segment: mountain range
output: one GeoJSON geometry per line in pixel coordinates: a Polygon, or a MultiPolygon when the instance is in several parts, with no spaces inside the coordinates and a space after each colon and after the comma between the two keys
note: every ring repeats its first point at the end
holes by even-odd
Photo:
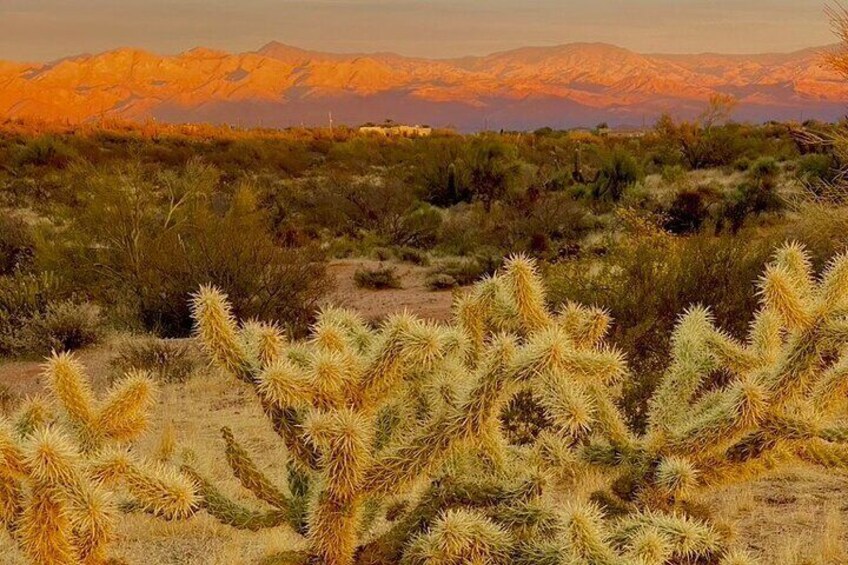
{"type": "Polygon", "coordinates": [[[733,118],[746,121],[817,119],[835,120],[843,115],[848,97],[848,82],[822,63],[824,48],[777,54],[743,55],[702,54],[688,55],[640,54],[608,44],[576,43],[550,47],[527,47],[488,55],[448,59],[413,58],[390,53],[338,54],[304,50],[273,41],[256,51],[234,54],[200,47],[175,55],[159,55],[138,49],[122,48],[94,55],[84,54],[45,63],[0,62],[0,117],[80,122],[105,117],[172,122],[204,122],[270,126],[325,125],[330,121],[352,125],[389,119],[399,122],[455,127],[468,131],[486,128],[529,129],[544,126],[559,127],[592,126],[604,120],[612,125],[639,125],[653,122],[663,111],[684,119],[701,113],[713,93],[730,94],[739,101],[733,118]]]}

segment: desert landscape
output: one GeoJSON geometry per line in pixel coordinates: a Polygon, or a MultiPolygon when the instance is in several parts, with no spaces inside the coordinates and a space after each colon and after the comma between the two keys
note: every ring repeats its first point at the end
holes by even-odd
{"type": "Polygon", "coordinates": [[[607,2],[449,2],[289,2],[280,10],[261,2],[85,3],[11,1],[0,6],[0,563],[12,565],[837,565],[848,563],[848,69],[848,9],[777,0],[747,0],[721,6],[640,0],[616,7],[607,2]]]}

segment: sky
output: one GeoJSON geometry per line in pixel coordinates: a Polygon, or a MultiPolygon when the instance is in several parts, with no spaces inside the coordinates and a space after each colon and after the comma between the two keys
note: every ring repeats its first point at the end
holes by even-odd
{"type": "Polygon", "coordinates": [[[825,0],[267,0],[0,0],[0,60],[45,61],[80,53],[95,53],[119,47],[136,47],[171,55],[200,45],[232,52],[252,51],[273,40],[308,49],[336,52],[364,52],[389,51],[411,56],[441,58],[484,54],[530,45],[545,46],[582,41],[611,43],[642,53],[685,53],[708,52],[735,53],[785,52],[834,42],[824,10],[825,0]]]}

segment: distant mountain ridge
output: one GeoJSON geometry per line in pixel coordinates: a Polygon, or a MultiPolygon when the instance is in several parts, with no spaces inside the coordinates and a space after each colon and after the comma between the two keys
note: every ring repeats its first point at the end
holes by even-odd
{"type": "Polygon", "coordinates": [[[255,51],[236,54],[200,47],[175,55],[158,55],[140,49],[122,48],[98,54],[84,54],[46,63],[0,62],[0,117],[22,117],[75,122],[107,117],[174,122],[205,122],[275,126],[327,124],[331,112],[335,123],[356,124],[387,119],[472,130],[488,128],[528,129],[542,126],[565,127],[593,125],[601,121],[617,124],[651,123],[663,111],[683,118],[699,114],[713,93],[731,94],[739,100],[736,119],[756,121],[816,118],[832,120],[843,116],[848,98],[848,82],[822,65],[820,48],[782,54],[740,55],[703,54],[693,55],[641,54],[608,44],[575,43],[549,47],[527,47],[487,55],[447,59],[414,58],[390,53],[337,54],[306,50],[273,41],[255,51]]]}

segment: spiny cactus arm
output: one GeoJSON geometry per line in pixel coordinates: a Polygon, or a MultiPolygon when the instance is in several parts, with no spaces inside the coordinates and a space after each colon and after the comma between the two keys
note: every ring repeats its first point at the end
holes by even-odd
{"type": "Polygon", "coordinates": [[[251,491],[256,497],[281,510],[288,511],[291,507],[291,500],[269,480],[265,474],[260,471],[247,451],[236,441],[230,428],[224,427],[221,431],[226,447],[225,454],[228,463],[234,475],[243,487],[251,491]]]}
{"type": "Polygon", "coordinates": [[[532,460],[549,473],[561,483],[574,483],[586,473],[587,465],[579,458],[572,442],[549,430],[543,430],[536,439],[533,445],[532,460]]]}
{"type": "Polygon", "coordinates": [[[785,326],[791,329],[806,329],[813,323],[814,318],[811,312],[811,299],[805,295],[803,285],[798,282],[790,270],[779,264],[773,263],[768,265],[759,283],[759,292],[765,307],[774,311],[781,317],[785,326]]]}
{"type": "Polygon", "coordinates": [[[507,259],[503,269],[503,280],[511,295],[523,327],[529,332],[535,331],[550,324],[551,319],[545,304],[545,289],[537,270],[537,266],[533,261],[522,255],[516,255],[507,259]]]}
{"type": "Polygon", "coordinates": [[[250,364],[256,370],[268,366],[282,357],[286,344],[286,338],[276,325],[254,320],[249,320],[243,323],[238,333],[238,338],[250,364]]]}
{"type": "Polygon", "coordinates": [[[765,416],[768,405],[768,397],[764,388],[754,380],[739,380],[717,395],[705,399],[706,406],[701,410],[697,404],[694,408],[691,418],[673,431],[670,439],[676,451],[686,454],[698,454],[703,457],[715,451],[723,451],[732,445],[753,428],[758,425],[765,416]]]}
{"type": "Polygon", "coordinates": [[[561,520],[557,509],[549,503],[539,498],[534,498],[529,500],[523,500],[507,505],[500,505],[485,511],[486,515],[498,524],[510,531],[517,540],[524,541],[534,539],[555,539],[560,533],[561,520]]]}
{"type": "Polygon", "coordinates": [[[14,436],[10,425],[4,418],[0,417],[0,526],[5,526],[11,530],[19,517],[23,507],[23,498],[24,494],[22,481],[27,473],[24,460],[24,455],[14,436]]]}
{"type": "Polygon", "coordinates": [[[493,565],[507,562],[514,541],[508,532],[478,512],[462,509],[446,510],[426,534],[419,535],[410,542],[401,563],[408,565],[458,565],[470,563],[484,563],[493,565]]]}
{"type": "Polygon", "coordinates": [[[518,347],[514,338],[504,333],[493,336],[484,353],[482,363],[472,388],[467,397],[456,410],[453,418],[465,437],[470,438],[477,436],[485,430],[497,426],[496,420],[503,406],[513,389],[513,380],[510,367],[515,357],[518,347]]]}
{"type": "Polygon", "coordinates": [[[647,527],[636,533],[628,541],[624,548],[625,554],[634,562],[644,563],[646,565],[662,565],[670,561],[673,555],[673,546],[668,537],[655,528],[647,527]]]}
{"type": "Polygon", "coordinates": [[[74,423],[88,429],[93,425],[95,418],[94,398],[88,382],[78,361],[69,353],[54,354],[54,353],[47,362],[44,370],[51,393],[60,402],[68,416],[74,423]]]}
{"type": "Polygon", "coordinates": [[[317,469],[319,456],[315,447],[304,438],[301,427],[302,419],[298,411],[293,408],[282,408],[271,405],[267,402],[263,402],[263,408],[275,431],[283,440],[292,460],[307,469],[317,469]]]}
{"type": "Polygon", "coordinates": [[[562,510],[561,520],[562,536],[570,550],[572,555],[589,563],[596,563],[600,565],[618,565],[620,560],[610,543],[609,535],[604,526],[602,513],[598,507],[593,504],[579,503],[568,503],[562,510]]]}
{"type": "Polygon", "coordinates": [[[622,354],[614,349],[576,350],[564,330],[554,325],[531,335],[529,341],[516,358],[514,369],[517,379],[525,381],[548,372],[570,375],[577,380],[607,384],[620,379],[627,371],[626,364],[622,354]]]}
{"type": "Polygon", "coordinates": [[[661,379],[660,383],[649,404],[648,418],[651,433],[663,433],[680,422],[687,414],[692,400],[706,375],[715,367],[715,360],[705,346],[706,337],[713,331],[712,317],[707,309],[699,307],[690,309],[682,316],[673,333],[671,351],[672,363],[661,379]]]}
{"type": "Polygon", "coordinates": [[[410,365],[418,364],[422,366],[440,356],[441,341],[438,328],[420,321],[405,312],[392,317],[383,324],[378,340],[365,365],[359,385],[354,393],[354,405],[361,408],[373,408],[396,386],[403,380],[410,365]]]}
{"type": "Polygon", "coordinates": [[[38,429],[47,425],[53,419],[47,403],[44,398],[37,396],[33,397],[26,397],[13,418],[13,426],[16,434],[21,437],[26,437],[38,429]]]}
{"type": "Polygon", "coordinates": [[[722,548],[722,539],[718,532],[707,523],[682,515],[670,513],[643,512],[621,518],[614,523],[612,530],[612,538],[615,544],[624,545],[645,529],[657,532],[664,536],[671,544],[673,556],[678,559],[686,559],[691,560],[708,558],[719,553],[722,548]]]}
{"type": "Polygon", "coordinates": [[[804,246],[799,243],[794,241],[790,241],[785,243],[775,251],[772,263],[783,269],[792,281],[800,296],[805,299],[810,299],[814,291],[813,268],[809,255],[804,246]]]}
{"type": "Polygon", "coordinates": [[[590,382],[586,388],[594,404],[599,431],[613,443],[620,446],[632,446],[636,441],[632,433],[628,427],[621,412],[609,395],[607,389],[599,383],[590,382]]]}
{"type": "Polygon", "coordinates": [[[796,452],[801,459],[827,468],[844,469],[848,469],[848,445],[840,443],[834,443],[819,439],[814,439],[809,441],[803,442],[796,446],[796,452]]]}
{"type": "Polygon", "coordinates": [[[357,360],[351,355],[318,349],[311,357],[307,372],[307,377],[312,390],[312,406],[318,409],[332,409],[340,407],[345,404],[353,392],[357,375],[357,360]]]}
{"type": "Polygon", "coordinates": [[[281,409],[311,407],[314,395],[314,387],[305,370],[286,359],[280,359],[265,368],[260,374],[257,381],[257,392],[268,402],[281,409]]]}
{"type": "MultiPolygon", "coordinates": [[[[345,344],[356,352],[361,354],[365,352],[371,344],[374,336],[360,315],[354,311],[335,307],[325,307],[318,313],[316,324],[316,329],[325,325],[342,330],[345,344]]],[[[321,333],[319,329],[313,332],[317,335],[321,333]]]]}
{"type": "Polygon", "coordinates": [[[264,512],[251,510],[238,504],[226,496],[208,480],[188,465],[183,465],[180,469],[182,473],[191,478],[198,487],[198,494],[200,498],[199,507],[204,509],[219,522],[236,528],[254,531],[262,529],[272,528],[290,524],[290,517],[287,511],[279,509],[274,509],[264,512]]]}
{"type": "Polygon", "coordinates": [[[764,308],[759,310],[751,324],[748,340],[749,349],[757,356],[760,365],[766,365],[775,362],[783,346],[784,329],[781,317],[771,310],[764,308]]]}
{"type": "Polygon", "coordinates": [[[820,308],[829,313],[835,313],[838,315],[843,315],[848,314],[848,253],[842,253],[831,260],[822,275],[820,289],[820,308]]]}
{"type": "Polygon", "coordinates": [[[453,508],[477,508],[483,510],[516,505],[534,495],[532,484],[522,483],[515,486],[505,484],[500,480],[492,480],[485,478],[475,481],[465,481],[446,475],[434,481],[428,488],[413,507],[386,532],[363,546],[358,552],[356,561],[358,565],[379,565],[398,562],[405,546],[411,538],[427,529],[445,510],[453,508]]]}
{"type": "Polygon", "coordinates": [[[829,413],[833,405],[844,399],[848,393],[848,353],[839,356],[841,357],[823,372],[813,385],[812,390],[809,396],[811,405],[815,406],[823,413],[829,413]]]}
{"type": "Polygon", "coordinates": [[[538,384],[535,388],[541,405],[566,437],[576,440],[587,434],[591,429],[596,420],[596,407],[593,399],[582,384],[564,376],[549,372],[537,379],[538,384]]]}
{"type": "Polygon", "coordinates": [[[154,401],[156,390],[155,384],[147,373],[134,371],[127,374],[125,378],[110,391],[97,414],[92,426],[94,436],[108,438],[118,441],[128,441],[136,438],[146,429],[148,412],[154,401]]]}
{"type": "Polygon", "coordinates": [[[654,484],[663,495],[674,500],[680,500],[684,499],[693,493],[699,484],[699,476],[700,472],[693,463],[684,457],[671,455],[661,459],[654,473],[654,484]]]}
{"type": "Polygon", "coordinates": [[[58,490],[42,484],[36,484],[25,505],[16,534],[24,554],[36,565],[74,565],[80,562],[77,549],[73,544],[73,530],[66,502],[58,490]]]}
{"type": "Polygon", "coordinates": [[[749,350],[740,343],[724,332],[717,329],[708,334],[705,341],[706,346],[717,360],[719,365],[726,368],[736,375],[744,375],[759,366],[761,361],[758,355],[753,351],[749,350]]]}
{"type": "Polygon", "coordinates": [[[236,323],[231,311],[231,306],[227,300],[226,295],[216,288],[211,286],[202,286],[192,299],[192,313],[195,320],[197,334],[203,347],[215,363],[241,380],[252,383],[255,378],[250,369],[249,357],[240,340],[236,323]]]}
{"type": "Polygon", "coordinates": [[[503,334],[494,338],[484,357],[487,361],[481,369],[476,382],[467,399],[458,408],[448,409],[435,415],[418,430],[413,430],[407,439],[387,453],[378,457],[366,474],[365,483],[366,490],[378,493],[389,493],[420,476],[429,473],[445,460],[453,448],[462,440],[476,441],[486,432],[492,431],[496,423],[497,414],[510,390],[514,374],[511,368],[516,349],[514,339],[503,334]]]}
{"type": "Polygon", "coordinates": [[[21,478],[29,473],[26,466],[24,453],[17,439],[10,423],[0,415],[0,467],[7,473],[13,476],[21,478]]]}
{"type": "Polygon", "coordinates": [[[145,511],[168,520],[186,519],[195,513],[200,503],[199,487],[192,478],[158,462],[136,461],[128,452],[118,449],[107,449],[89,464],[91,477],[108,484],[123,484],[145,511]]]}
{"type": "Polygon", "coordinates": [[[468,337],[470,345],[469,352],[469,362],[473,365],[477,362],[485,347],[486,332],[485,313],[483,308],[479,301],[467,294],[463,294],[454,298],[453,309],[455,320],[455,325],[468,337]]]}
{"type": "Polygon", "coordinates": [[[311,442],[318,446],[321,452],[321,467],[324,487],[308,520],[309,536],[313,552],[329,565],[347,565],[352,563],[357,540],[364,494],[360,486],[370,459],[370,449],[373,439],[373,431],[370,421],[362,414],[349,409],[340,409],[327,412],[310,414],[304,423],[304,428],[311,442]]]}
{"type": "Polygon", "coordinates": [[[81,563],[106,563],[108,544],[112,538],[116,511],[111,494],[99,485],[93,484],[80,484],[82,488],[71,494],[70,519],[74,532],[73,544],[77,549],[81,563]]]}

